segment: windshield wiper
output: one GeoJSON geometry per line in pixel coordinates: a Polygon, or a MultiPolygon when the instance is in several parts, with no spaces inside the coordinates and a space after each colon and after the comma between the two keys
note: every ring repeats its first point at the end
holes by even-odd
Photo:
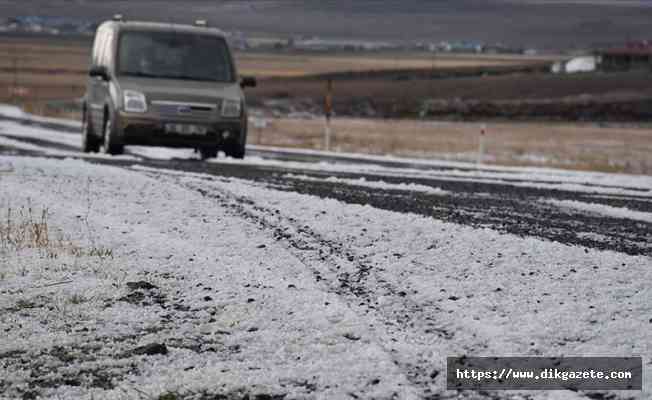
{"type": "Polygon", "coordinates": [[[128,76],[140,77],[155,78],[161,78],[163,77],[159,75],[142,72],[138,72],[126,71],[127,72],[122,72],[123,75],[128,76]]]}
{"type": "Polygon", "coordinates": [[[179,75],[177,76],[165,76],[162,78],[181,80],[203,81],[214,81],[214,79],[205,78],[203,77],[199,77],[184,75],[179,75]]]}
{"type": "Polygon", "coordinates": [[[199,77],[187,75],[160,75],[134,71],[125,71],[121,74],[128,76],[141,77],[162,79],[181,80],[197,81],[212,82],[229,82],[226,80],[220,80],[212,78],[204,77],[199,77]]]}

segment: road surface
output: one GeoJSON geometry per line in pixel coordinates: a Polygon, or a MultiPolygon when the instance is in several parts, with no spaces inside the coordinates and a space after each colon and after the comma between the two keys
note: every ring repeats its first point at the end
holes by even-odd
{"type": "Polygon", "coordinates": [[[76,267],[48,270],[39,255],[22,248],[4,253],[7,269],[0,282],[1,327],[12,339],[0,346],[0,360],[8,378],[0,378],[0,392],[12,397],[47,396],[110,398],[174,395],[180,398],[245,398],[539,398],[623,398],[649,396],[652,253],[652,178],[545,169],[504,167],[282,149],[251,147],[244,161],[220,158],[203,163],[191,151],[128,147],[124,157],[80,154],[80,136],[76,124],[32,118],[15,112],[0,119],[0,182],[3,186],[3,215],[11,204],[47,208],[53,227],[76,227],[70,242],[106,243],[112,257],[65,254],[56,259],[76,267]],[[445,390],[445,357],[459,355],[643,355],[645,392],[460,392],[445,390]],[[166,353],[143,349],[153,343],[166,345],[166,353]],[[156,288],[137,286],[144,280],[156,288]]]}

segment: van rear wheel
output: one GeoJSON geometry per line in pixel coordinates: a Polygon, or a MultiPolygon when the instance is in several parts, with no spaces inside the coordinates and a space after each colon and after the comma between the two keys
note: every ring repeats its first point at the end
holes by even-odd
{"type": "Polygon", "coordinates": [[[204,160],[211,158],[216,158],[218,154],[218,148],[216,147],[201,147],[203,148],[199,148],[199,151],[201,159],[204,160]]]}

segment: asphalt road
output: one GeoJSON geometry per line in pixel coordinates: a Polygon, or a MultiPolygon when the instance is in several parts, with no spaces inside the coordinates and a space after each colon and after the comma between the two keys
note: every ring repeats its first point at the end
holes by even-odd
{"type": "MultiPolygon", "coordinates": [[[[593,286],[566,295],[561,291],[580,281],[566,277],[566,270],[575,272],[571,264],[559,268],[560,277],[533,276],[537,281],[525,297],[522,284],[509,298],[521,299],[522,303],[498,302],[476,320],[456,317],[472,310],[471,303],[500,296],[504,289],[485,285],[486,272],[503,253],[482,260],[483,268],[468,269],[464,275],[456,276],[457,270],[437,275],[438,282],[425,290],[403,275],[401,268],[420,270],[427,269],[426,265],[394,263],[393,269],[385,269],[378,257],[384,252],[395,258],[410,258],[393,248],[363,248],[366,239],[362,233],[342,228],[335,237],[311,218],[318,209],[307,213],[266,202],[267,191],[253,200],[237,190],[230,191],[236,180],[214,185],[223,178],[239,178],[259,185],[241,185],[249,188],[261,186],[283,191],[334,199],[349,204],[365,205],[406,215],[415,214],[475,228],[486,228],[523,237],[531,237],[585,248],[607,250],[632,255],[652,256],[652,222],[556,206],[555,201],[572,201],[652,214],[652,199],[648,190],[614,180],[599,184],[594,181],[568,183],[555,174],[529,179],[527,174],[492,168],[477,170],[473,166],[429,165],[407,160],[383,160],[344,155],[256,149],[249,152],[253,157],[246,161],[204,162],[191,158],[154,159],[127,148],[130,157],[87,157],[71,144],[81,139],[75,129],[13,119],[17,122],[57,130],[73,139],[68,141],[45,136],[27,136],[9,129],[0,130],[0,138],[10,139],[0,144],[0,154],[60,158],[85,158],[86,162],[139,170],[149,177],[197,192],[228,213],[249,222],[285,247],[329,293],[334,293],[363,318],[372,317],[379,330],[378,341],[423,399],[446,398],[431,389],[444,370],[434,370],[432,358],[420,353],[420,349],[444,348],[481,350],[487,341],[511,340],[493,337],[495,331],[484,332],[484,326],[503,326],[488,318],[495,314],[503,318],[523,314],[553,325],[557,319],[543,313],[586,298],[592,310],[600,295],[593,294],[593,286]],[[484,278],[470,293],[460,298],[466,283],[484,278]],[[553,297],[554,305],[539,305],[553,297]],[[532,297],[532,304],[526,303],[527,296],[532,297]],[[521,304],[522,310],[512,305],[521,304]]],[[[632,285],[625,279],[609,297],[613,305],[630,300],[632,285]]],[[[560,344],[544,349],[556,354],[577,338],[561,331],[560,344]]],[[[506,398],[490,392],[479,392],[472,395],[454,393],[450,398],[506,398]]],[[[588,321],[591,335],[598,329],[608,329],[614,316],[596,327],[597,319],[588,321]]],[[[451,251],[450,258],[472,256],[475,249],[460,247],[471,255],[451,251]]],[[[208,346],[204,337],[198,337],[192,348],[202,349],[208,346]]],[[[185,322],[185,310],[174,310],[169,314],[185,322]]],[[[28,369],[28,358],[15,362],[16,368],[28,369]]],[[[189,300],[195,294],[189,289],[176,294],[189,300]]],[[[598,275],[591,285],[613,282],[598,275]]],[[[523,257],[523,264],[530,255],[520,251],[513,258],[523,257]]],[[[501,252],[514,250],[501,244],[495,247],[501,252]]],[[[646,322],[649,317],[642,312],[635,317],[646,322]]],[[[604,264],[616,270],[620,265],[609,261],[604,264]]],[[[177,274],[190,274],[194,270],[188,267],[177,274]]],[[[572,318],[576,319],[585,314],[574,310],[572,318]]],[[[599,393],[586,398],[608,398],[599,393]]],[[[626,326],[636,320],[618,321],[626,326]]],[[[547,263],[548,253],[540,256],[547,263]]],[[[530,270],[528,276],[541,272],[530,270]]]]}
{"type": "MultiPolygon", "coordinates": [[[[131,167],[135,165],[245,179],[271,185],[277,189],[335,199],[352,204],[367,204],[380,209],[430,216],[444,221],[476,227],[485,227],[525,237],[529,236],[569,244],[636,255],[652,255],[652,223],[558,207],[540,200],[568,200],[629,209],[635,211],[652,213],[652,200],[641,189],[624,185],[598,185],[584,182],[582,191],[568,190],[554,186],[563,183],[554,179],[546,181],[536,180],[537,185],[527,186],[528,180],[505,173],[498,178],[479,175],[471,179],[462,173],[474,171],[474,167],[458,167],[426,165],[408,161],[356,158],[350,155],[322,155],[279,150],[249,150],[247,155],[280,161],[276,163],[222,163],[202,162],[196,159],[175,158],[163,160],[149,158],[139,155],[134,159],[88,158],[89,162],[131,167]],[[450,193],[444,196],[425,192],[389,188],[385,189],[352,183],[345,185],[324,178],[332,177],[392,184],[414,184],[441,189],[450,193]],[[392,174],[353,172],[351,167],[344,172],[330,169],[324,171],[300,169],[301,163],[313,164],[319,162],[347,165],[372,165],[392,168],[392,174]],[[395,173],[396,169],[447,171],[441,178],[430,176],[421,177],[406,173],[406,177],[395,173]],[[603,189],[626,190],[628,194],[605,194],[603,189]]],[[[45,138],[28,138],[3,131],[0,136],[42,148],[78,152],[78,148],[45,138]]],[[[80,136],[73,128],[50,123],[43,123],[13,119],[22,124],[60,130],[71,135],[80,136]]],[[[20,154],[38,157],[46,155],[37,150],[24,150],[0,146],[0,154],[20,154]]],[[[483,172],[496,172],[485,168],[483,172]]]]}

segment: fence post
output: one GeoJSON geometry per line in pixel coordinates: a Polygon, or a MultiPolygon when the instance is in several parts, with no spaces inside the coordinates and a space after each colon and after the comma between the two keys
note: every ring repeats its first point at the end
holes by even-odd
{"type": "Polygon", "coordinates": [[[478,150],[477,163],[478,165],[482,164],[484,158],[485,146],[485,141],[487,126],[483,123],[480,127],[480,131],[478,145],[478,150]]]}
{"type": "Polygon", "coordinates": [[[332,104],[332,79],[328,79],[327,85],[327,89],[325,99],[325,118],[324,143],[324,147],[326,151],[329,151],[331,146],[331,126],[332,104]]]}

